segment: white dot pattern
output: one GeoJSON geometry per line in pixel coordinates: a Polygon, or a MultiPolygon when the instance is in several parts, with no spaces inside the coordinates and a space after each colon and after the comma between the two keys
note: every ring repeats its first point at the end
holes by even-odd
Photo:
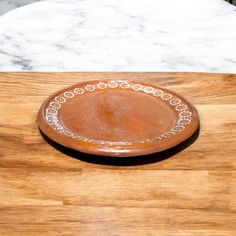
{"type": "Polygon", "coordinates": [[[183,101],[179,98],[172,95],[163,90],[153,87],[140,84],[134,84],[131,82],[123,80],[114,80],[106,82],[99,82],[95,85],[89,84],[83,87],[78,87],[71,91],[65,91],[63,96],[57,96],[49,102],[45,109],[45,115],[48,125],[58,132],[62,135],[85,142],[88,142],[99,145],[127,145],[142,144],[152,142],[157,142],[163,139],[168,139],[182,131],[192,122],[192,115],[191,108],[183,101]],[[92,92],[96,90],[111,89],[117,88],[118,87],[122,89],[127,89],[140,92],[145,93],[168,104],[174,108],[178,114],[178,119],[173,126],[169,131],[159,136],[150,139],[140,140],[130,142],[126,141],[118,141],[114,142],[110,141],[98,140],[93,139],[74,134],[64,126],[59,117],[59,113],[62,105],[75,96],[83,96],[83,94],[92,92]]]}

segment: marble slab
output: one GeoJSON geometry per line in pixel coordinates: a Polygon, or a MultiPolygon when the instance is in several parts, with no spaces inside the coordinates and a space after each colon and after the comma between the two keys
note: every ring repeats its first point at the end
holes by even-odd
{"type": "Polygon", "coordinates": [[[101,1],[93,0],[44,0],[17,9],[0,16],[0,71],[174,71],[221,72],[236,73],[236,7],[222,0],[177,0],[173,1],[159,0],[105,0],[101,1]]]}

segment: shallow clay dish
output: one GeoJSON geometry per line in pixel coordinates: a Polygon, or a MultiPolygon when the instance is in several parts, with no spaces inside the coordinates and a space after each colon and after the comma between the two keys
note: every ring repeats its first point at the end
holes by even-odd
{"type": "Polygon", "coordinates": [[[199,125],[199,119],[196,109],[180,96],[170,91],[149,84],[131,81],[119,80],[100,80],[98,81],[89,81],[77,84],[58,92],[47,99],[42,105],[38,114],[38,125],[41,131],[51,139],[64,146],[86,153],[108,156],[115,156],[120,157],[144,155],[162,151],[170,148],[182,142],[191,136],[195,132],[199,125]]]}

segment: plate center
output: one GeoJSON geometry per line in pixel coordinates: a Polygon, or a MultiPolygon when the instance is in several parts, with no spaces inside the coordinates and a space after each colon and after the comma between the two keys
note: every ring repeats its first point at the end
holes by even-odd
{"type": "Polygon", "coordinates": [[[62,122],[73,134],[97,140],[112,141],[126,141],[130,142],[157,137],[171,129],[176,119],[176,112],[168,103],[149,95],[143,93],[127,90],[101,90],[74,97],[61,107],[60,112],[60,117],[62,122]]]}

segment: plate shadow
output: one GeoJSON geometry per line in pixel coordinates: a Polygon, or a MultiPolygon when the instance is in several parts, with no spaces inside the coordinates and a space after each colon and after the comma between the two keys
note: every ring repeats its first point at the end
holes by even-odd
{"type": "Polygon", "coordinates": [[[200,124],[198,128],[195,132],[191,137],[176,146],[164,151],[147,155],[130,157],[113,157],[93,155],[88,154],[80,152],[57,143],[49,138],[40,130],[40,132],[44,140],[50,145],[59,151],[65,154],[66,155],[82,161],[91,163],[96,164],[104,165],[119,166],[132,166],[143,165],[158,162],[160,162],[169,158],[175,155],[185,149],[191,145],[198,139],[200,132],[200,124]]]}

